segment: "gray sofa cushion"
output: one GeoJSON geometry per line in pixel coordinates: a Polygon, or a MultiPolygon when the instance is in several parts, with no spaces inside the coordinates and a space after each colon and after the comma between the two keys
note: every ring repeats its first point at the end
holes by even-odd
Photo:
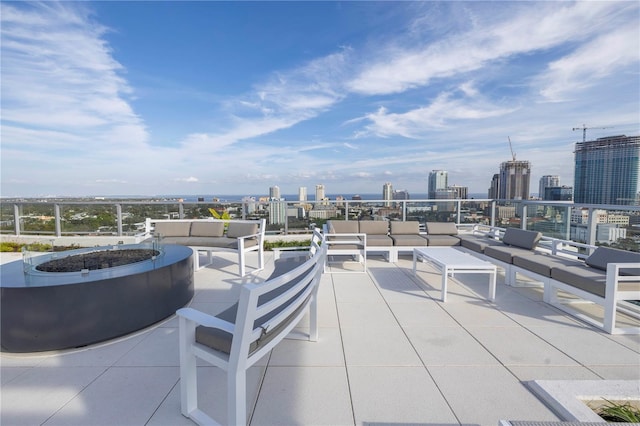
{"type": "Polygon", "coordinates": [[[414,235],[401,234],[397,235],[392,235],[391,237],[393,240],[395,246],[427,246],[428,244],[427,239],[419,235],[414,235]]]}
{"type": "Polygon", "coordinates": [[[570,285],[601,297],[605,297],[606,272],[595,268],[576,266],[565,266],[563,267],[554,267],[551,271],[551,278],[570,285]]]}
{"type": "Polygon", "coordinates": [[[258,224],[248,223],[242,223],[230,221],[228,225],[227,233],[227,237],[231,238],[235,238],[253,235],[258,233],[258,224]]]}
{"type": "Polygon", "coordinates": [[[535,248],[542,236],[543,235],[539,232],[530,231],[516,228],[507,228],[503,237],[502,242],[507,245],[512,246],[518,247],[531,250],[535,248]]]}
{"type": "Polygon", "coordinates": [[[455,223],[451,222],[426,222],[426,231],[428,235],[457,235],[458,231],[455,223]]]}
{"type": "Polygon", "coordinates": [[[517,254],[523,255],[532,253],[530,250],[517,247],[501,245],[488,245],[484,250],[484,255],[488,256],[506,263],[511,264],[513,261],[513,257],[517,254]]]}
{"type": "Polygon", "coordinates": [[[411,235],[409,234],[419,235],[420,231],[419,226],[419,222],[415,221],[408,221],[404,222],[398,221],[390,221],[390,231],[391,235],[411,235]]]}
{"type": "Polygon", "coordinates": [[[367,246],[379,247],[383,247],[392,246],[393,242],[392,238],[386,235],[378,235],[374,234],[374,235],[367,234],[366,240],[367,242],[367,246]]]}
{"type": "Polygon", "coordinates": [[[461,244],[461,240],[455,236],[447,235],[431,235],[429,234],[423,237],[428,241],[428,246],[458,246],[461,244]]]}
{"type": "Polygon", "coordinates": [[[359,221],[359,232],[367,234],[367,236],[372,235],[388,235],[389,231],[389,225],[387,221],[371,221],[365,220],[367,221],[359,221]]]}
{"type": "Polygon", "coordinates": [[[492,238],[486,236],[478,235],[461,234],[456,237],[460,240],[461,246],[471,250],[479,253],[483,253],[486,247],[491,246],[502,246],[501,242],[492,238]]]}
{"type": "Polygon", "coordinates": [[[188,237],[190,233],[191,222],[180,221],[170,222],[159,222],[155,223],[154,233],[162,236],[163,237],[188,237]]]}
{"type": "Polygon", "coordinates": [[[328,224],[329,233],[359,233],[359,227],[357,221],[340,221],[330,220],[328,224]]]}
{"type": "Polygon", "coordinates": [[[584,262],[566,258],[539,253],[518,253],[513,256],[512,264],[537,274],[548,277],[551,277],[551,271],[553,267],[574,266],[584,266],[584,262]]]}
{"type": "MultiPolygon", "coordinates": [[[[585,261],[586,264],[594,268],[606,271],[607,265],[609,263],[640,263],[640,253],[627,251],[605,247],[598,247],[585,261]]],[[[640,275],[640,269],[634,268],[625,268],[620,271],[621,274],[626,275],[640,275]]]]}
{"type": "Polygon", "coordinates": [[[194,237],[222,237],[224,234],[224,222],[213,221],[209,222],[194,222],[191,224],[190,235],[194,237]]]}

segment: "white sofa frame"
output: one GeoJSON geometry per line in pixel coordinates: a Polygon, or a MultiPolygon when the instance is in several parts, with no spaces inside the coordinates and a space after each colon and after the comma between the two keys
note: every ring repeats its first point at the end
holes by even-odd
{"type": "Polygon", "coordinates": [[[184,308],[177,311],[179,319],[180,371],[181,413],[198,424],[218,424],[215,420],[198,407],[197,382],[197,357],[225,371],[227,376],[227,425],[245,425],[247,421],[246,392],[246,371],[285,338],[301,338],[290,334],[307,312],[309,313],[310,327],[309,334],[305,338],[311,341],[318,341],[318,317],[317,296],[318,286],[323,270],[326,253],[326,246],[322,244],[322,234],[315,230],[310,249],[310,257],[303,263],[291,270],[279,276],[257,284],[248,283],[243,285],[240,292],[235,324],[190,308],[184,308]],[[196,342],[196,328],[201,325],[229,332],[232,336],[230,353],[225,353],[196,342]],[[296,283],[281,294],[266,302],[260,300],[261,296],[290,284],[296,283]],[[252,353],[251,346],[270,330],[278,334],[267,342],[259,346],[252,353]],[[281,310],[279,314],[260,324],[258,320],[271,312],[281,310]]]}
{"type": "MultiPolygon", "coordinates": [[[[194,252],[194,268],[196,271],[213,263],[213,251],[232,251],[238,253],[239,274],[242,278],[247,274],[246,269],[246,254],[254,251],[258,251],[258,267],[253,271],[256,272],[264,269],[264,246],[266,223],[266,219],[252,220],[238,220],[234,219],[231,221],[242,223],[258,224],[258,233],[239,237],[237,237],[237,249],[231,249],[224,247],[192,245],[188,245],[194,252]],[[207,263],[201,265],[199,259],[199,252],[206,252],[207,256],[207,263]],[[246,246],[245,241],[254,238],[258,240],[256,245],[246,246]]],[[[176,220],[164,219],[156,219],[146,218],[145,223],[145,238],[150,238],[153,234],[154,224],[160,222],[223,222],[227,223],[232,220],[225,220],[212,218],[204,219],[180,219],[176,220]]]]}

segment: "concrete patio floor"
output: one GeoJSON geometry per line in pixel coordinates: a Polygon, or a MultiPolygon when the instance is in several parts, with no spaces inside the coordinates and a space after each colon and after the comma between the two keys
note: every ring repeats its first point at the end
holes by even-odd
{"type": "MultiPolygon", "coordinates": [[[[488,282],[487,275],[463,275],[449,282],[448,301],[440,302],[440,275],[426,264],[419,264],[417,277],[412,276],[412,258],[403,255],[395,265],[374,256],[367,260],[367,273],[324,274],[319,288],[320,332],[319,342],[285,340],[248,372],[248,397],[251,425],[497,425],[500,419],[548,421],[562,420],[530,391],[528,380],[640,380],[640,336],[612,336],[599,331],[543,303],[540,288],[504,286],[504,276],[499,274],[496,302],[487,302],[488,282]]],[[[124,338],[75,350],[42,353],[1,355],[0,422],[3,426],[24,425],[193,425],[180,414],[177,319],[173,318],[124,338]]],[[[219,254],[212,265],[195,273],[196,294],[190,306],[212,314],[218,313],[236,301],[240,283],[233,254],[219,254]]],[[[199,370],[200,407],[223,422],[226,399],[223,373],[203,363],[199,370]]],[[[257,282],[269,275],[273,267],[272,253],[267,253],[267,268],[247,278],[257,282]]],[[[2,253],[2,263],[20,258],[2,253]]]]}

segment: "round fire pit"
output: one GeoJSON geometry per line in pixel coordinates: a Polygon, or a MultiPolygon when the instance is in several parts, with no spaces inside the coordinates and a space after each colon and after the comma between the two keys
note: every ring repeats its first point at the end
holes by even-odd
{"type": "Polygon", "coordinates": [[[0,287],[0,337],[2,352],[32,352],[80,347],[125,335],[153,324],[170,316],[190,301],[194,294],[193,279],[193,253],[190,248],[176,245],[149,248],[139,245],[123,245],[114,247],[101,247],[40,255],[2,265],[0,287]]]}

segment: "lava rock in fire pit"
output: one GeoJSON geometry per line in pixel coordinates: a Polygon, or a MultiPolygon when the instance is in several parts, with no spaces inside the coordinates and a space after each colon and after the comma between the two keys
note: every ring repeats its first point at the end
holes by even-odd
{"type": "Polygon", "coordinates": [[[126,265],[151,259],[159,254],[159,251],[150,249],[127,249],[119,250],[102,250],[81,254],[68,256],[63,258],[51,260],[36,266],[36,270],[44,272],[79,272],[83,270],[94,270],[126,265]]]}

